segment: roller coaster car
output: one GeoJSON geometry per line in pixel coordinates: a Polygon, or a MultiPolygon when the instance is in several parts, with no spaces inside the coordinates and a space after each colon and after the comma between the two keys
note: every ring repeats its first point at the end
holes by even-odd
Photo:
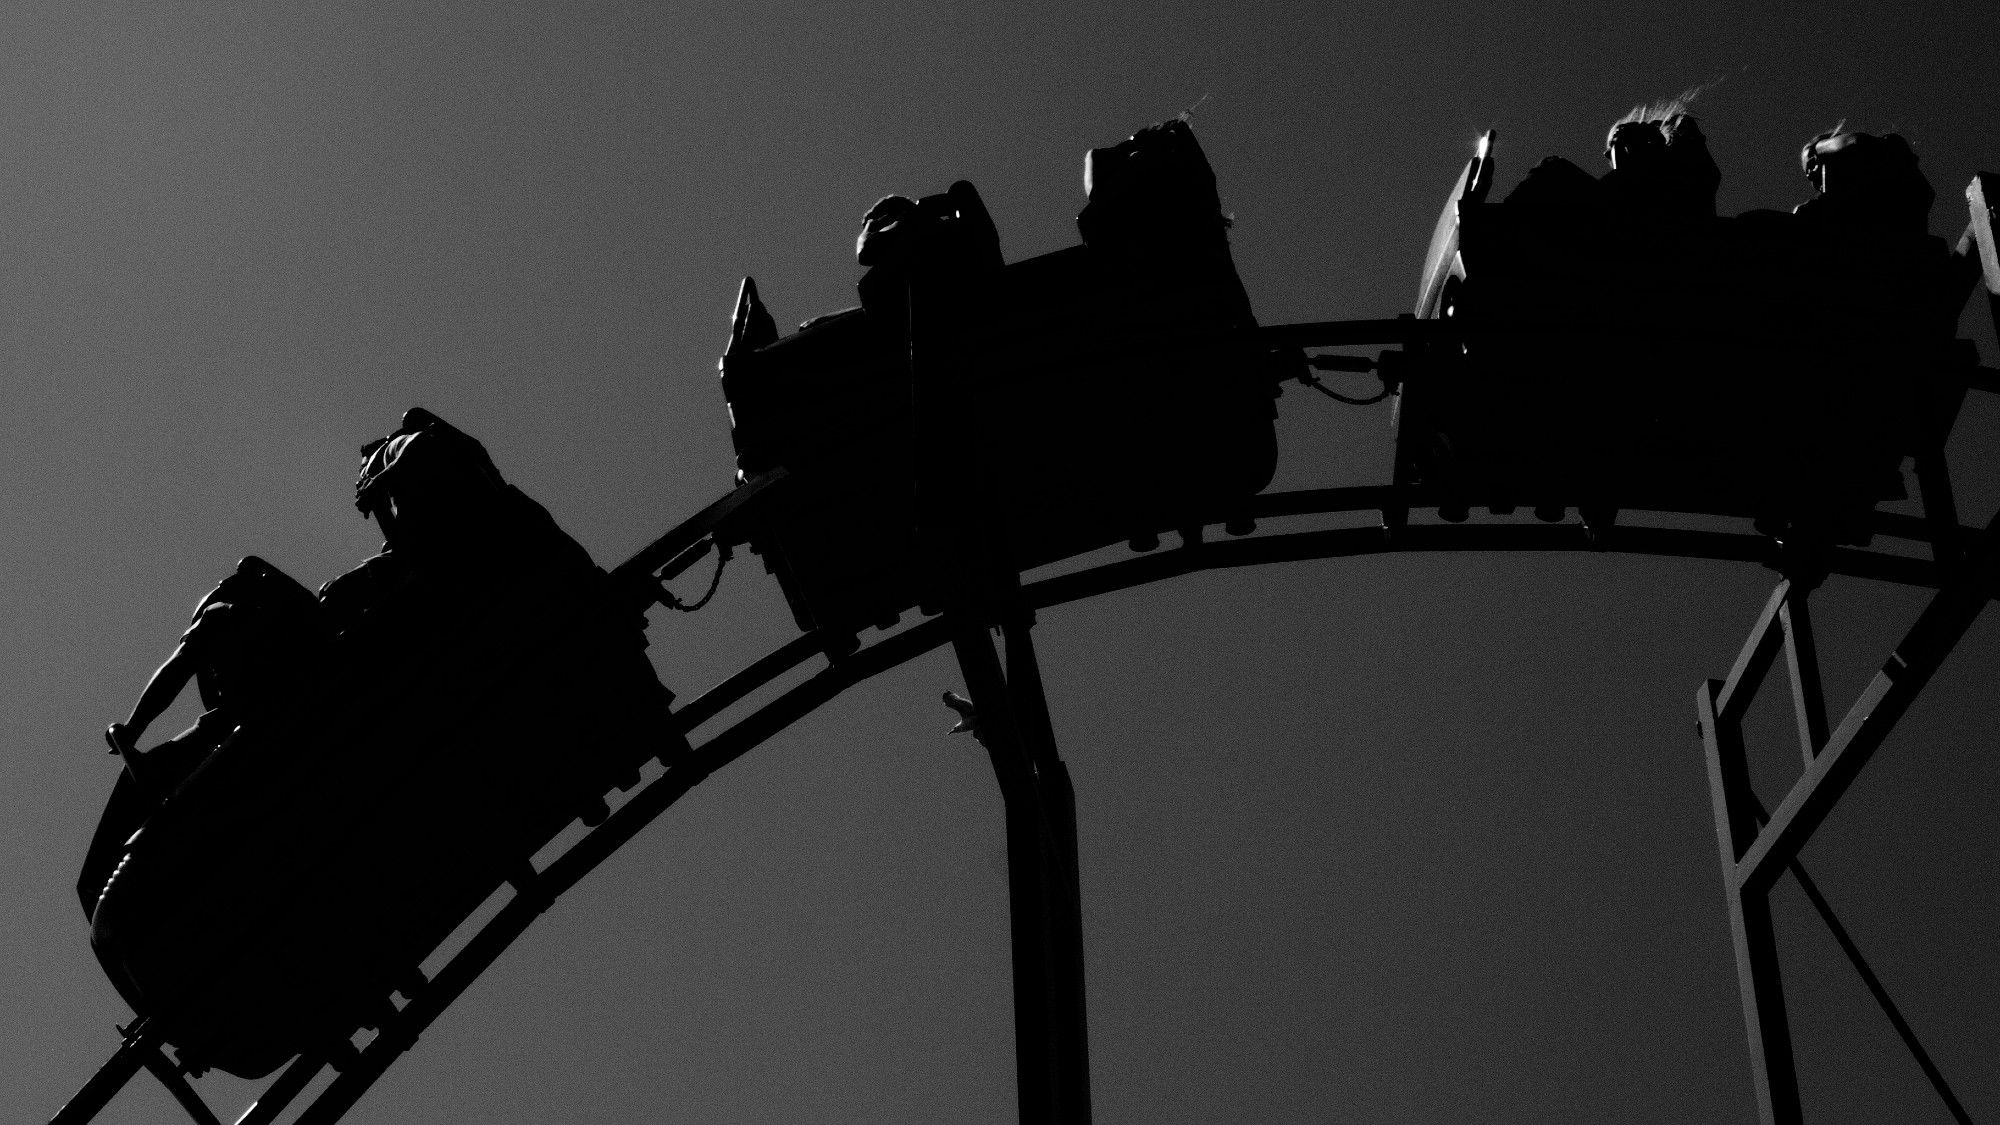
{"type": "Polygon", "coordinates": [[[1427,258],[1417,312],[1450,325],[1419,350],[1397,401],[1397,483],[1426,485],[1459,504],[1588,504],[1754,516],[1769,531],[1805,528],[1838,542],[1866,542],[1868,514],[1878,502],[1902,498],[1901,461],[1940,445],[1964,396],[1966,370],[1977,362],[1968,342],[1953,340],[1959,314],[1978,273],[1939,239],[1914,232],[1817,222],[1804,215],[1762,211],[1729,218],[1668,219],[1658,215],[1626,214],[1573,192],[1568,206],[1486,202],[1493,171],[1489,134],[1448,202],[1427,258]]]}
{"type": "Polygon", "coordinates": [[[125,842],[98,840],[120,857],[102,885],[80,884],[95,953],[127,1002],[160,1025],[185,1064],[259,1078],[302,1050],[334,1050],[359,1027],[380,1027],[393,990],[409,997],[423,959],[504,882],[529,870],[529,858],[574,818],[601,810],[603,793],[632,784],[639,764],[682,743],[670,724],[668,695],[645,656],[644,619],[612,597],[607,578],[563,535],[569,551],[512,551],[470,570],[410,580],[340,639],[339,665],[351,669],[281,721],[239,728],[125,842]]]}
{"type": "MultiPolygon", "coordinates": [[[[997,237],[972,185],[902,205],[903,257],[881,254],[862,282],[863,307],[820,318],[779,340],[750,283],[739,300],[738,331],[721,367],[742,474],[782,465],[792,474],[790,493],[772,506],[749,542],[779,579],[800,626],[839,635],[892,620],[926,596],[939,529],[983,521],[1012,567],[1024,569],[1126,539],[1234,515],[1267,484],[1275,466],[1274,377],[1254,339],[1255,321],[1230,257],[1211,172],[1185,125],[1175,121],[1091,156],[1091,204],[1079,219],[1085,244],[1002,266],[997,237]]],[[[879,218],[891,200],[872,211],[863,246],[887,224],[879,218]]]]}

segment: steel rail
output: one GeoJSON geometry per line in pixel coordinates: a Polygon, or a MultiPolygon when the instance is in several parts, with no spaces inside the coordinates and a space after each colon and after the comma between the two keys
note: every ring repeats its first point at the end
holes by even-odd
{"type": "MultiPolygon", "coordinates": [[[[703,780],[853,686],[942,646],[951,639],[947,618],[938,616],[907,627],[841,658],[724,729],[677,760],[536,876],[517,886],[515,895],[342,1071],[297,1119],[297,1125],[332,1125],[441,1014],[559,897],[703,780]]],[[[1758,534],[1615,526],[1593,530],[1578,524],[1469,524],[1369,527],[1255,534],[1219,541],[1199,541],[1022,584],[1023,600],[1032,609],[1046,608],[1202,571],[1287,562],[1384,554],[1480,551],[1537,551],[1632,554],[1777,564],[1781,548],[1758,534]]],[[[811,631],[794,638],[690,701],[676,712],[683,732],[690,733],[821,652],[822,637],[811,631]]],[[[1364,511],[1415,499],[1407,488],[1363,487],[1270,494],[1252,507],[1259,516],[1290,516],[1364,511]]],[[[1936,566],[1930,560],[1841,547],[1825,556],[1829,572],[1924,587],[1939,586],[1936,566]]]]}
{"type": "MultiPolygon", "coordinates": [[[[336,1063],[344,1073],[309,1106],[299,1122],[332,1122],[560,895],[700,781],[854,684],[942,645],[950,638],[941,618],[901,630],[831,664],[674,762],[519,892],[359,1054],[336,1063]]],[[[1761,534],[1626,526],[1473,522],[1384,528],[1375,526],[1257,534],[1215,541],[1195,537],[1183,545],[1023,583],[1024,604],[1037,610],[1206,570],[1382,554],[1482,551],[1540,551],[1633,554],[1779,564],[1782,548],[1761,534]]],[[[820,633],[795,636],[675,711],[682,733],[691,733],[824,650],[820,633]]],[[[1431,507],[1435,497],[1408,487],[1360,486],[1275,493],[1254,497],[1248,514],[1264,519],[1431,507]]],[[[1829,572],[1924,587],[1939,586],[1938,568],[1931,560],[1839,547],[1822,560],[1829,572]]],[[[702,532],[692,537],[674,532],[614,572],[624,585],[651,584],[654,567],[715,532],[717,503],[697,518],[702,532]]],[[[324,1064],[301,1058],[240,1120],[257,1125],[274,1118],[324,1064]]],[[[1874,528],[1882,535],[1924,540],[1927,526],[1916,517],[1877,512],[1874,528]]]]}
{"type": "MultiPolygon", "coordinates": [[[[1755,534],[1639,527],[1612,527],[1595,531],[1576,524],[1552,525],[1507,524],[1415,526],[1390,531],[1367,527],[1248,536],[1235,540],[1204,541],[1023,584],[1024,594],[1037,609],[1200,571],[1292,561],[1385,554],[1477,551],[1609,553],[1751,562],[1775,566],[1782,561],[1782,550],[1773,541],[1755,534]]],[[[1840,547],[1822,559],[1830,573],[1927,588],[1939,586],[1938,570],[1932,560],[1840,547]]]]}
{"type": "Polygon", "coordinates": [[[329,1125],[345,1113],[401,1053],[561,895],[706,777],[824,704],[849,687],[941,645],[950,639],[943,620],[934,618],[847,656],[750,714],[678,760],[663,775],[643,787],[605,821],[529,881],[516,887],[516,894],[366,1047],[296,1120],[296,1125],[329,1125]]]}

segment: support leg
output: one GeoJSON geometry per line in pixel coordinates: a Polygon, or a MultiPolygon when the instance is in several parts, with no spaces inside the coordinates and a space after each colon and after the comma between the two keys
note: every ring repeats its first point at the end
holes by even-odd
{"type": "Polygon", "coordinates": [[[974,626],[960,630],[953,642],[969,691],[978,710],[981,741],[987,747],[1003,797],[1008,866],[1017,1079],[1020,1118],[1024,1125],[1056,1119],[1053,1047],[1050,1025],[1047,905],[1043,895],[1041,826],[1030,766],[1022,748],[999,659],[984,629],[974,626]]]}
{"type": "Polygon", "coordinates": [[[1080,902],[1076,863],[1074,801],[1067,774],[1056,754],[1026,623],[1012,621],[1008,630],[1008,667],[1005,672],[987,629],[972,623],[959,627],[953,644],[978,711],[981,740],[988,749],[1003,796],[1007,838],[1020,1118],[1024,1124],[1084,1125],[1090,1118],[1080,902]]]}
{"type": "Polygon", "coordinates": [[[1756,1101],[1761,1125],[1802,1125],[1802,1111],[1766,889],[1745,887],[1738,874],[1738,859],[1758,828],[1757,805],[1750,791],[1746,757],[1737,722],[1723,717],[1717,701],[1722,685],[1710,680],[1697,691],[1697,704],[1708,767],[1719,854],[1737,966],[1742,1009],[1751,1052],[1756,1101]]]}
{"type": "Polygon", "coordinates": [[[1789,583],[1787,593],[1779,609],[1779,623],[1784,635],[1784,651],[1787,661],[1795,719],[1804,763],[1809,769],[1820,749],[1826,745],[1829,736],[1823,693],[1809,608],[1805,588],[1789,583]]]}
{"type": "Polygon", "coordinates": [[[1044,857],[1044,881],[1049,907],[1051,1018],[1058,1060],[1057,1097],[1066,1122],[1090,1121],[1087,1015],[1081,897],[1075,797],[1070,775],[1057,750],[1032,637],[1030,611],[1018,608],[1004,627],[1009,686],[1034,768],[1047,842],[1044,857]]]}

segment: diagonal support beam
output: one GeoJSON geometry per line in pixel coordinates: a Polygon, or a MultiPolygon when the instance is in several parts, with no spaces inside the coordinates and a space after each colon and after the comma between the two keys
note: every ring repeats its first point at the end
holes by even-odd
{"type": "Polygon", "coordinates": [[[1784,637],[1783,647],[1789,675],[1793,707],[1803,761],[1808,769],[1829,738],[1825,706],[1809,606],[1804,597],[1787,597],[1779,607],[1778,621],[1784,637]]]}
{"type": "Polygon", "coordinates": [[[1717,717],[1734,724],[1741,720],[1783,645],[1781,613],[1790,594],[1792,583],[1788,580],[1779,583],[1761,611],[1728,676],[1717,685],[1714,703],[1717,717]]]}
{"type": "Polygon", "coordinates": [[[1990,599],[2000,575],[2000,552],[1994,548],[2000,533],[2000,516],[1996,516],[1971,559],[1934,597],[1797,782],[1773,813],[1770,823],[1749,842],[1734,865],[1734,882],[1746,892],[1765,893],[1844,793],[1990,599]]]}
{"type": "Polygon", "coordinates": [[[1800,1125],[1803,1119],[1768,895],[1747,892],[1734,876],[1741,854],[1757,832],[1759,808],[1750,787],[1745,750],[1737,722],[1724,716],[1720,704],[1724,684],[1710,679],[1697,690],[1697,705],[1709,779],[1744,1021],[1750,1044],[1755,1097],[1761,1125],[1800,1125]]]}
{"type": "Polygon", "coordinates": [[[142,1018],[126,1031],[124,1040],[117,1052],[87,1081],[85,1085],[51,1120],[50,1125],[81,1125],[94,1119],[137,1073],[149,1055],[157,1054],[160,1036],[150,1020],[142,1018]]]}
{"type": "Polygon", "coordinates": [[[1959,1125],[1972,1125],[1971,1120],[1941,1072],[1856,944],[1800,861],[1795,858],[1789,868],[1799,886],[1834,938],[1921,1070],[1959,1125]]]}
{"type": "MultiPolygon", "coordinates": [[[[1703,683],[1696,700],[1708,772],[1744,1021],[1751,1048],[1756,1105],[1762,1125],[1801,1125],[1802,1111],[1769,901],[1770,888],[1786,869],[1796,870],[1803,885],[1810,885],[1798,863],[1798,852],[1970,626],[2000,581],[2000,515],[1996,515],[1965,564],[1947,571],[1947,579],[1835,732],[1828,733],[1805,585],[1790,579],[1780,583],[1765,604],[1727,679],[1703,683]],[[1749,703],[1781,651],[1785,655],[1804,771],[1775,814],[1767,814],[1751,785],[1741,725],[1749,703]]],[[[1948,1105],[1957,1106],[1954,1098],[1829,911],[1808,891],[1948,1105]]]]}

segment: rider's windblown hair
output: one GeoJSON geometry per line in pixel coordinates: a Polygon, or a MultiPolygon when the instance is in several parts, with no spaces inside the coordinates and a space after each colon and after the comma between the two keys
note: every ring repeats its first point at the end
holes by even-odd
{"type": "Polygon", "coordinates": [[[1613,123],[1607,135],[1605,155],[1612,168],[1604,179],[1614,206],[1630,212],[1654,214],[1672,218],[1713,218],[1720,175],[1696,118],[1685,111],[1700,91],[1696,88],[1669,99],[1637,106],[1613,123]]]}

